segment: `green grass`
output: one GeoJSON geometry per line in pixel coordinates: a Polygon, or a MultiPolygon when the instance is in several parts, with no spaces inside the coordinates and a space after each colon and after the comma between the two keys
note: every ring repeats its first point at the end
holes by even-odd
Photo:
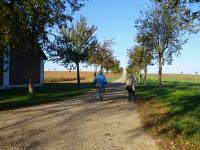
{"type": "Polygon", "coordinates": [[[29,96],[27,90],[27,88],[19,88],[7,90],[1,90],[0,93],[0,110],[9,109],[13,109],[22,107],[36,105],[51,102],[57,101],[68,100],[73,97],[80,95],[92,90],[94,87],[95,86],[91,83],[82,83],[80,89],[78,89],[76,84],[74,83],[51,83],[47,84],[43,85],[45,86],[35,88],[35,95],[32,97],[29,96]]]}
{"type": "MultiPolygon", "coordinates": [[[[185,82],[189,83],[187,82],[196,83],[200,83],[200,75],[195,75],[179,74],[164,74],[163,76],[163,80],[165,81],[180,82],[185,82]]],[[[149,76],[148,74],[148,79],[154,82],[158,79],[158,76],[155,74],[150,74],[149,76]]]]}
{"type": "Polygon", "coordinates": [[[138,86],[138,96],[142,98],[145,102],[149,102],[147,107],[146,113],[149,115],[146,117],[152,118],[154,122],[152,126],[148,126],[148,128],[156,128],[158,136],[166,140],[170,140],[174,142],[176,147],[179,148],[199,149],[200,143],[200,77],[198,76],[182,75],[178,75],[164,76],[164,84],[161,89],[157,86],[156,75],[150,75],[149,80],[149,84],[145,87],[141,85],[138,86]],[[166,111],[162,114],[152,105],[155,105],[155,102],[161,104],[162,108],[166,111]]]}
{"type": "Polygon", "coordinates": [[[112,82],[117,80],[121,78],[121,75],[116,75],[118,76],[115,76],[111,78],[107,78],[107,82],[111,83],[112,82]]]}
{"type": "MultiPolygon", "coordinates": [[[[68,100],[73,97],[84,94],[94,89],[94,84],[92,83],[82,83],[80,89],[78,89],[76,83],[47,83],[43,85],[45,86],[35,88],[35,93],[33,97],[30,97],[28,94],[27,88],[18,88],[7,90],[0,90],[0,110],[11,109],[35,105],[47,103],[57,101],[68,100]]],[[[114,76],[113,78],[109,78],[107,82],[111,82],[119,78],[121,76],[114,76]]]]}

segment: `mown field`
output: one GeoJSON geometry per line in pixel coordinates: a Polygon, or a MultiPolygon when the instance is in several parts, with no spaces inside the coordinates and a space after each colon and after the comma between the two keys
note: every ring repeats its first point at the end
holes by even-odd
{"type": "MultiPolygon", "coordinates": [[[[200,75],[196,75],[180,74],[163,74],[163,81],[179,82],[185,82],[189,83],[187,82],[196,83],[200,83],[200,75]]],[[[159,77],[155,74],[149,74],[148,76],[148,80],[155,82],[158,78],[159,77]]]]}
{"type": "MultiPolygon", "coordinates": [[[[46,83],[53,82],[76,82],[76,78],[77,74],[75,71],[68,72],[70,71],[45,71],[44,75],[45,77],[45,81],[46,83]]],[[[94,78],[94,72],[90,72],[82,71],[80,73],[81,82],[85,83],[86,82],[92,82],[94,78]]],[[[119,78],[122,75],[118,74],[108,73],[107,75],[105,72],[105,74],[109,81],[110,80],[111,80],[119,78]]]]}
{"type": "Polygon", "coordinates": [[[143,118],[144,125],[145,129],[159,139],[161,148],[169,150],[171,149],[196,150],[200,150],[200,76],[188,75],[163,75],[163,85],[160,89],[157,84],[157,75],[150,74],[148,78],[148,84],[145,88],[142,84],[138,85],[138,89],[137,93],[140,100],[143,100],[138,102],[138,106],[140,114],[143,118]]]}

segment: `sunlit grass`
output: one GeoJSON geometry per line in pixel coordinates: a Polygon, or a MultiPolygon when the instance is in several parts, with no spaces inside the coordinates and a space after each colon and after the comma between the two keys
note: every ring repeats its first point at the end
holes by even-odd
{"type": "Polygon", "coordinates": [[[163,81],[164,79],[164,84],[161,88],[157,86],[157,77],[154,75],[150,75],[149,79],[149,83],[145,88],[142,84],[138,86],[138,96],[142,98],[144,101],[142,105],[143,109],[140,110],[146,115],[143,115],[145,124],[147,124],[146,128],[151,131],[152,129],[156,129],[156,134],[165,141],[173,141],[171,142],[165,142],[165,144],[170,144],[167,146],[171,147],[175,146],[178,149],[200,149],[200,76],[182,75],[165,75],[163,81]],[[150,120],[150,122],[147,121],[150,120]]]}

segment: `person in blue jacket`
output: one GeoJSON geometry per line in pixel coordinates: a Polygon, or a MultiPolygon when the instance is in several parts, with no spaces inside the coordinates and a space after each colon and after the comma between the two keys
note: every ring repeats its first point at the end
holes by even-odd
{"type": "Polygon", "coordinates": [[[98,74],[96,76],[94,80],[95,84],[96,84],[97,98],[99,98],[102,102],[104,100],[105,88],[107,83],[107,79],[106,79],[105,75],[104,75],[102,70],[100,70],[98,74]]]}

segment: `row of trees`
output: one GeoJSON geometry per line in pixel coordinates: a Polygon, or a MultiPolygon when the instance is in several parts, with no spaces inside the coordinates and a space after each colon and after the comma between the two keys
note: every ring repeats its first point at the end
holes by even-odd
{"type": "Polygon", "coordinates": [[[113,42],[112,40],[106,40],[102,43],[104,44],[99,43],[95,35],[95,31],[98,29],[94,26],[89,27],[88,28],[87,23],[85,18],[81,16],[79,22],[78,20],[76,24],[74,24],[69,28],[68,29],[62,28],[59,35],[55,38],[54,42],[49,45],[48,53],[52,61],[60,63],[68,69],[72,70],[75,69],[77,70],[77,84],[79,88],[80,86],[80,64],[86,63],[85,64],[89,65],[93,65],[95,68],[94,75],[96,75],[97,69],[99,66],[102,70],[105,69],[107,73],[111,71],[114,73],[118,73],[122,71],[120,67],[120,62],[113,56],[113,52],[112,48],[113,42]]]}
{"type": "Polygon", "coordinates": [[[144,85],[146,85],[147,73],[148,69],[147,71],[147,66],[149,65],[153,65],[153,56],[151,52],[151,50],[144,46],[140,44],[141,45],[137,45],[131,49],[128,50],[129,62],[127,70],[127,73],[132,74],[133,74],[139,78],[139,83],[141,80],[141,72],[143,69],[144,75],[144,85]]]}
{"type": "Polygon", "coordinates": [[[129,56],[129,62],[128,71],[137,74],[143,69],[145,73],[145,84],[146,82],[147,66],[152,64],[156,62],[158,63],[159,81],[159,85],[162,86],[162,75],[163,65],[167,63],[167,64],[171,64],[173,60],[173,56],[176,55],[176,56],[180,55],[182,49],[182,45],[186,43],[188,39],[188,35],[191,33],[196,33],[198,30],[195,28],[198,23],[199,15],[199,11],[194,11],[186,6],[189,3],[194,3],[196,4],[200,1],[194,1],[176,0],[178,1],[170,0],[154,0],[152,7],[147,10],[142,12],[140,17],[136,20],[136,27],[138,31],[136,41],[138,45],[128,52],[129,56]]]}
{"type": "Polygon", "coordinates": [[[89,65],[94,65],[95,70],[94,71],[94,76],[96,76],[98,66],[101,69],[105,69],[107,74],[108,74],[109,70],[110,71],[114,73],[122,73],[123,69],[124,68],[120,68],[120,61],[116,59],[113,55],[112,45],[114,44],[113,40],[104,40],[103,44],[99,43],[95,51],[93,51],[91,56],[88,61],[89,65]]]}
{"type": "MultiPolygon", "coordinates": [[[[76,67],[78,73],[77,76],[78,81],[78,85],[80,85],[80,81],[79,68],[80,63],[88,63],[90,58],[94,55],[99,46],[99,42],[94,34],[97,29],[95,26],[89,27],[87,25],[85,18],[81,17],[80,21],[74,25],[70,25],[72,21],[74,12],[78,11],[85,4],[85,0],[19,0],[1,0],[0,5],[0,58],[7,54],[9,55],[7,49],[10,49],[14,54],[16,50],[25,41],[27,47],[26,50],[28,50],[31,56],[30,60],[29,83],[29,92],[32,96],[34,92],[33,89],[34,85],[33,76],[34,56],[38,55],[38,47],[40,47],[48,52],[51,59],[57,62],[61,62],[65,67],[72,69],[76,67]]],[[[22,54],[25,52],[22,50],[17,52],[18,55],[22,54]]],[[[119,67],[119,63],[115,63],[115,66],[119,67]]],[[[104,67],[108,70],[109,69],[101,64],[104,67]]]]}
{"type": "MultiPolygon", "coordinates": [[[[47,44],[50,42],[49,35],[53,35],[54,32],[53,29],[58,28],[67,27],[68,22],[72,20],[72,16],[74,12],[79,10],[84,4],[84,0],[61,0],[57,1],[53,0],[11,0],[2,0],[0,3],[0,57],[3,57],[3,55],[8,54],[9,56],[7,49],[11,49],[13,54],[20,46],[25,39],[26,41],[29,52],[33,57],[38,54],[38,46],[45,50],[47,44]]],[[[31,96],[33,93],[33,88],[34,84],[33,77],[33,71],[34,61],[33,58],[30,62],[29,81],[29,92],[31,96]]],[[[20,55],[19,53],[23,53],[25,52],[21,50],[16,52],[20,55]]]]}

